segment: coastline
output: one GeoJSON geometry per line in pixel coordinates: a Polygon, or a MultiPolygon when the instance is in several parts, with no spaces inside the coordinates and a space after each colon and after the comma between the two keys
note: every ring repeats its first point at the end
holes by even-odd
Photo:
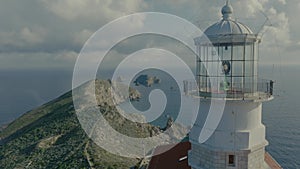
{"type": "MultiPolygon", "coordinates": [[[[0,133],[8,127],[11,122],[4,124],[0,126],[0,133]]],[[[0,137],[0,146],[4,144],[3,143],[4,138],[0,137]]]]}
{"type": "MultiPolygon", "coordinates": [[[[8,127],[9,123],[8,124],[4,124],[0,126],[0,133],[6,128],[8,127]]],[[[3,138],[0,137],[0,146],[4,145],[3,144],[3,138]]]]}
{"type": "MultiPolygon", "coordinates": [[[[13,120],[11,121],[10,121],[0,125],[0,132],[1,132],[9,126],[14,120],[13,120]]],[[[0,139],[1,139],[1,138],[0,137],[0,139]]]]}
{"type": "MultiPolygon", "coordinates": [[[[8,127],[9,124],[4,124],[0,126],[0,132],[1,132],[8,127]]],[[[1,137],[0,139],[1,141],[1,137]]]]}

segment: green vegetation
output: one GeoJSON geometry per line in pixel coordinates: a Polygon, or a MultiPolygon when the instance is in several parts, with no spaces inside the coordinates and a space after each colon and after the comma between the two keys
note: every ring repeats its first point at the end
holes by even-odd
{"type": "MultiPolygon", "coordinates": [[[[0,168],[8,169],[13,168],[63,168],[89,168],[112,169],[127,169],[139,163],[139,159],[133,159],[116,156],[107,152],[96,145],[89,139],[79,124],[73,105],[72,96],[72,92],[68,93],[44,105],[37,109],[28,112],[12,123],[0,133],[0,137],[4,143],[0,148],[0,168]]],[[[105,100],[99,99],[100,110],[108,121],[112,121],[120,118],[117,123],[113,127],[125,133],[133,133],[134,136],[144,137],[157,132],[157,128],[149,125],[142,127],[135,123],[131,123],[124,119],[117,113],[113,107],[107,104],[105,100]],[[124,129],[129,130],[124,132],[124,129]]],[[[97,87],[104,88],[104,91],[108,91],[109,82],[105,81],[99,81],[97,87]]],[[[106,95],[102,89],[99,94],[99,98],[106,98],[101,96],[106,95]]]]}

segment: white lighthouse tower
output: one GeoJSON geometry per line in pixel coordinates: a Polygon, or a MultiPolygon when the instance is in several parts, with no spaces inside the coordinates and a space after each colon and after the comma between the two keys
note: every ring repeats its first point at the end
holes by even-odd
{"type": "Polygon", "coordinates": [[[210,44],[201,37],[196,38],[195,41],[199,57],[197,59],[197,77],[201,102],[199,115],[190,135],[190,140],[192,147],[188,156],[189,164],[192,169],[259,169],[268,168],[265,162],[265,147],[268,143],[265,138],[265,127],[262,123],[262,102],[272,100],[273,88],[273,81],[259,80],[258,75],[258,48],[261,41],[260,37],[252,32],[250,28],[243,24],[232,19],[233,10],[228,1],[222,9],[223,19],[206,29],[205,34],[210,41],[210,44]],[[199,138],[200,131],[205,130],[212,130],[209,128],[205,128],[205,121],[213,99],[225,100],[226,102],[221,120],[211,137],[205,143],[200,143],[199,138]],[[214,71],[207,71],[210,69],[217,69],[214,71]]]}

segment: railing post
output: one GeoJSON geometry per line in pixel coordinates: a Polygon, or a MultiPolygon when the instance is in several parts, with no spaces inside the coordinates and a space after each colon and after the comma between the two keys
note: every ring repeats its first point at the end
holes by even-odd
{"type": "Polygon", "coordinates": [[[274,81],[272,80],[270,80],[270,95],[272,96],[273,95],[273,91],[274,81]]]}

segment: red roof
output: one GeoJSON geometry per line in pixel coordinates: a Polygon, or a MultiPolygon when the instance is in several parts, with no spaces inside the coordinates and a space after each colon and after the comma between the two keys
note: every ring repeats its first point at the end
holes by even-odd
{"type": "Polygon", "coordinates": [[[148,169],[191,169],[188,165],[188,159],[183,157],[187,157],[188,150],[192,149],[191,148],[191,144],[188,142],[184,142],[176,145],[169,145],[157,147],[154,151],[154,154],[159,154],[157,155],[152,157],[152,158],[149,164],[148,169]],[[159,153],[162,152],[166,150],[168,150],[168,151],[161,154],[159,153]],[[172,146],[175,146],[171,149],[169,148],[172,146]],[[182,160],[179,159],[183,158],[182,159],[182,160]]]}
{"type": "Polygon", "coordinates": [[[265,155],[265,161],[269,166],[271,169],[282,169],[282,167],[274,160],[270,154],[266,152],[265,155]]]}

